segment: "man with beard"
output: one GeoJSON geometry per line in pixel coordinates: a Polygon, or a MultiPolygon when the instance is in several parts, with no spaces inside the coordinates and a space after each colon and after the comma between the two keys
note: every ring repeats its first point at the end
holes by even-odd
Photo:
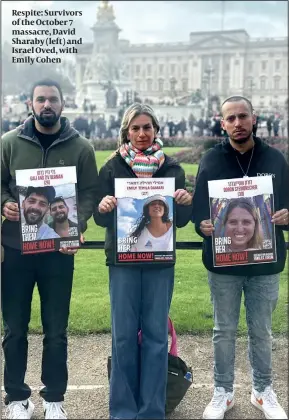
{"type": "MultiPolygon", "coordinates": [[[[203,262],[208,272],[209,283],[214,312],[214,328],[213,333],[214,355],[214,395],[203,414],[203,419],[223,419],[226,411],[234,406],[234,392],[233,388],[234,378],[235,343],[239,319],[242,294],[244,290],[249,342],[249,357],[252,370],[253,386],[251,396],[251,403],[265,414],[266,419],[287,419],[287,415],[279,403],[273,390],[272,381],[272,315],[277,303],[280,274],[284,269],[286,258],[286,247],[283,231],[288,229],[289,220],[288,216],[289,200],[288,190],[289,170],[287,162],[280,151],[268,145],[251,133],[256,120],[251,103],[246,97],[234,96],[225,100],[222,105],[222,127],[227,133],[229,138],[220,143],[206,153],[200,163],[197,176],[195,193],[193,199],[193,219],[196,231],[203,239],[203,262]],[[272,214],[272,221],[275,225],[277,256],[277,262],[219,267],[214,267],[212,252],[212,234],[214,227],[210,219],[208,181],[226,179],[261,176],[272,175],[274,195],[275,213],[272,214]]],[[[242,233],[235,231],[236,239],[240,240],[242,233]]]]}
{"type": "Polygon", "coordinates": [[[59,238],[60,236],[56,231],[43,221],[44,218],[49,208],[49,204],[55,196],[55,189],[51,185],[46,187],[28,187],[25,198],[22,203],[23,210],[23,214],[25,219],[26,224],[31,225],[37,225],[37,229],[36,240],[47,239],[59,238]]]}
{"type": "Polygon", "coordinates": [[[61,237],[77,236],[74,232],[72,236],[70,232],[75,230],[70,228],[78,228],[78,225],[70,220],[68,217],[69,209],[63,197],[55,197],[50,204],[50,214],[53,220],[54,221],[48,225],[61,237]]]}
{"type": "MultiPolygon", "coordinates": [[[[77,167],[78,211],[78,220],[81,233],[87,229],[87,221],[92,215],[96,201],[98,177],[94,150],[87,140],[72,128],[68,119],[61,116],[64,106],[63,94],[60,86],[56,81],[45,79],[37,82],[32,86],[30,98],[33,114],[23,124],[2,136],[1,187],[1,198],[2,214],[5,218],[2,227],[2,243],[5,253],[5,259],[1,266],[2,272],[1,292],[4,330],[3,349],[5,361],[4,374],[5,402],[7,406],[7,419],[30,419],[35,405],[30,401],[31,389],[25,382],[28,349],[27,335],[31,312],[31,301],[36,282],[40,294],[42,327],[44,332],[41,379],[44,386],[40,392],[46,419],[66,419],[67,415],[63,407],[63,402],[68,380],[67,359],[67,329],[73,279],[75,249],[63,248],[58,252],[47,252],[35,254],[22,255],[20,249],[18,194],[15,177],[15,170],[72,166],[77,167]]],[[[37,210],[27,218],[34,222],[38,219],[37,210]]],[[[42,206],[48,207],[48,202],[43,200],[42,206]]]]}

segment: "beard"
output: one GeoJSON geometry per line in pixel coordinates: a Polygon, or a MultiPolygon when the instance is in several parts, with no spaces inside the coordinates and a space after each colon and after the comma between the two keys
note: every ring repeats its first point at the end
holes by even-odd
{"type": "Polygon", "coordinates": [[[249,134],[245,132],[243,137],[234,138],[233,136],[229,138],[231,139],[231,140],[237,144],[244,144],[250,140],[253,132],[252,130],[249,134]]]}
{"type": "Polygon", "coordinates": [[[25,220],[28,225],[34,225],[38,224],[42,221],[43,217],[42,213],[35,209],[27,209],[29,210],[24,210],[24,214],[25,220]]]}
{"type": "Polygon", "coordinates": [[[60,213],[62,214],[58,213],[60,214],[56,214],[54,218],[54,222],[59,223],[63,223],[68,219],[68,215],[65,213],[60,213]]]}
{"type": "MultiPolygon", "coordinates": [[[[45,114],[45,111],[42,111],[38,115],[35,111],[34,107],[32,105],[32,110],[35,118],[41,126],[46,127],[53,127],[58,121],[60,117],[61,113],[57,114],[52,110],[49,110],[49,111],[50,114],[45,114]]],[[[48,110],[46,110],[47,113],[48,111],[48,110]]]]}

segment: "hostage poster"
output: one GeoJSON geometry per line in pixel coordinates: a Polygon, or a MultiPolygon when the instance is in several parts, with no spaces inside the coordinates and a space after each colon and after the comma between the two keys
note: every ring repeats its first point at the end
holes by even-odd
{"type": "Polygon", "coordinates": [[[171,263],[175,261],[175,231],[174,200],[173,195],[175,191],[175,178],[128,178],[124,179],[115,179],[115,196],[117,200],[116,223],[116,264],[141,263],[171,263]]]}
{"type": "Polygon", "coordinates": [[[19,194],[20,224],[20,232],[21,248],[22,254],[28,254],[53,251],[57,251],[62,247],[75,248],[80,246],[80,232],[78,224],[76,183],[76,167],[71,167],[42,168],[21,170],[16,170],[16,182],[19,194]]]}
{"type": "Polygon", "coordinates": [[[274,210],[273,184],[271,175],[262,177],[249,177],[237,179],[229,179],[212,181],[208,181],[211,218],[214,229],[212,238],[213,254],[213,262],[215,267],[223,266],[242,265],[276,262],[275,226],[271,221],[274,210]]]}

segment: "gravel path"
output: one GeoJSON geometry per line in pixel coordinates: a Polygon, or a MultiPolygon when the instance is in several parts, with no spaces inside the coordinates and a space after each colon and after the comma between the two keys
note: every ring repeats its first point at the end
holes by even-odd
{"type": "MultiPolygon", "coordinates": [[[[108,419],[108,384],[106,367],[107,357],[110,353],[110,334],[99,334],[87,336],[74,336],[69,338],[69,385],[65,401],[65,406],[70,419],[108,419]]],[[[169,417],[172,419],[201,419],[204,408],[211,398],[213,381],[213,351],[211,338],[187,335],[178,336],[179,354],[187,363],[193,367],[194,381],[186,396],[174,413],[169,417]]],[[[263,414],[250,404],[251,387],[250,370],[247,358],[247,344],[245,338],[238,338],[237,343],[236,355],[235,406],[225,415],[225,419],[260,419],[264,418],[263,414]]],[[[279,337],[276,341],[276,349],[273,353],[274,377],[274,387],[280,402],[288,414],[288,339],[279,337]]],[[[29,337],[29,358],[26,382],[33,388],[32,399],[35,405],[34,419],[42,419],[43,415],[41,399],[37,391],[41,387],[40,376],[42,337],[33,335],[29,337]]],[[[1,418],[5,418],[5,413],[3,409],[1,418]]]]}

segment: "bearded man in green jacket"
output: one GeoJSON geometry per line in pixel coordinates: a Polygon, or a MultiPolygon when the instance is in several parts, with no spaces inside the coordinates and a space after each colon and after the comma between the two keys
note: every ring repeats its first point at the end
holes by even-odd
{"type": "Polygon", "coordinates": [[[30,400],[31,390],[24,380],[27,366],[27,353],[28,349],[27,336],[33,290],[36,282],[40,293],[42,323],[44,332],[41,379],[45,387],[39,392],[43,399],[43,406],[46,419],[66,419],[67,415],[63,407],[63,402],[68,380],[67,361],[67,329],[73,277],[75,249],[62,249],[58,252],[21,255],[20,247],[18,194],[16,189],[15,170],[67,166],[76,166],[77,177],[79,223],[82,234],[87,228],[87,220],[91,217],[96,198],[97,178],[98,177],[94,152],[89,142],[70,126],[69,120],[61,116],[64,106],[63,94],[58,83],[47,78],[34,84],[31,91],[31,102],[33,113],[22,125],[4,135],[2,139],[1,192],[1,204],[2,214],[5,218],[2,227],[2,242],[5,252],[5,258],[2,264],[2,309],[4,328],[3,350],[5,358],[4,385],[6,393],[7,417],[12,418],[30,419],[35,405],[30,400]]]}

